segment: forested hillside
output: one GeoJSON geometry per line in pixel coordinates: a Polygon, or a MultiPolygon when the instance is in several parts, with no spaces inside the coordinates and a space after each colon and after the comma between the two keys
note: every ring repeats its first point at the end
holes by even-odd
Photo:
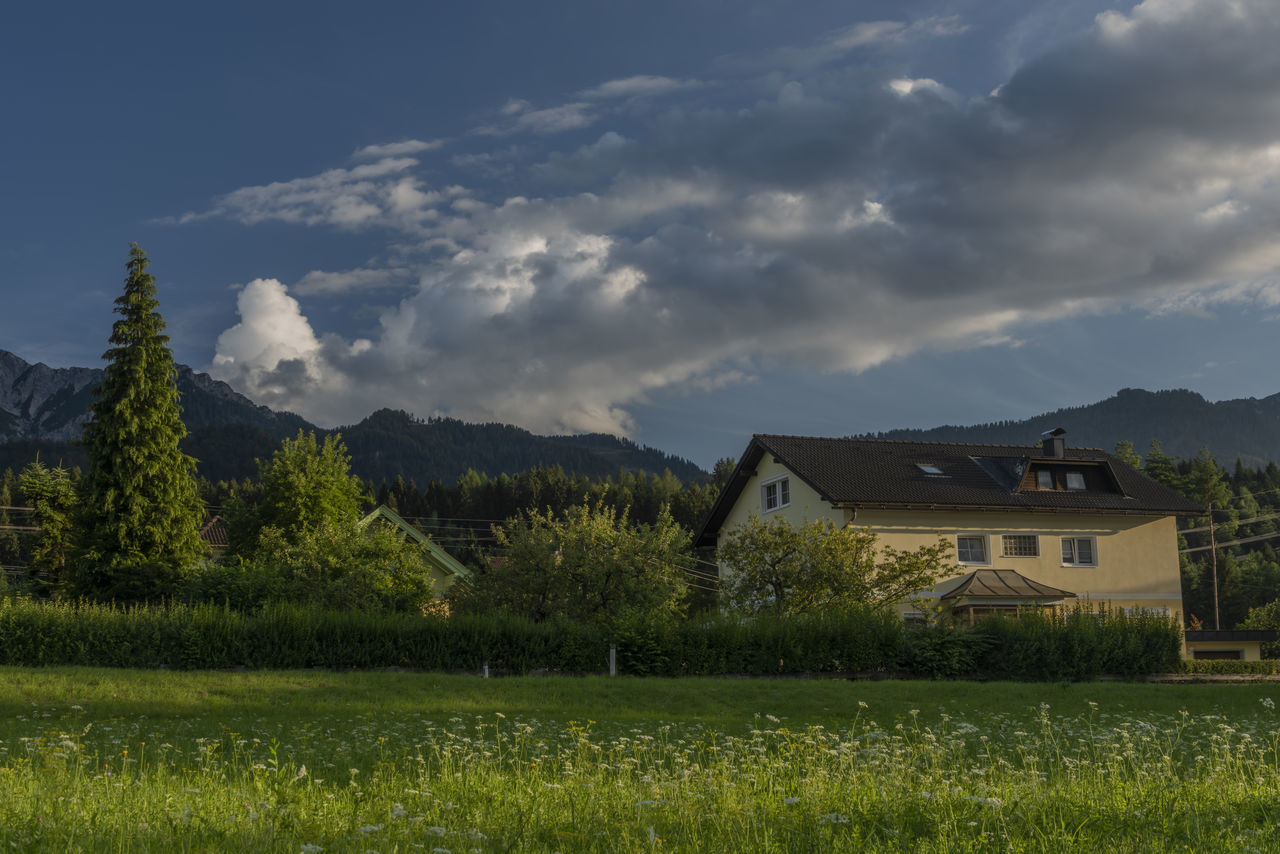
{"type": "MultiPolygon", "coordinates": [[[[494,475],[521,472],[537,466],[560,466],[567,472],[599,478],[624,470],[660,474],[668,470],[684,480],[705,477],[706,473],[689,461],[619,438],[602,434],[546,437],[506,424],[471,424],[450,418],[418,419],[404,412],[380,410],[356,424],[328,431],[315,427],[300,416],[257,405],[224,383],[180,364],[177,379],[184,424],[189,432],[181,447],[198,460],[200,476],[212,481],[243,479],[257,474],[256,459],[269,457],[282,439],[295,435],[299,430],[342,434],[352,456],[352,469],[358,476],[375,482],[400,476],[424,483],[433,480],[451,482],[470,469],[494,475]]],[[[0,350],[0,469],[19,470],[37,457],[70,468],[85,467],[86,455],[74,442],[81,434],[102,370],[83,368],[51,368],[0,350]]]]}
{"type": "Polygon", "coordinates": [[[1248,466],[1262,468],[1271,460],[1280,460],[1280,393],[1261,399],[1250,398],[1211,402],[1195,392],[1184,390],[1151,391],[1124,389],[1108,399],[1093,404],[1062,409],[1018,421],[1005,421],[965,426],[946,425],[929,429],[899,429],[874,434],[867,437],[921,441],[972,442],[1003,444],[1034,444],[1042,432],[1059,427],[1065,427],[1070,445],[1108,449],[1125,440],[1145,449],[1153,439],[1161,442],[1167,454],[1190,459],[1206,446],[1218,461],[1230,466],[1238,459],[1248,466]]]}

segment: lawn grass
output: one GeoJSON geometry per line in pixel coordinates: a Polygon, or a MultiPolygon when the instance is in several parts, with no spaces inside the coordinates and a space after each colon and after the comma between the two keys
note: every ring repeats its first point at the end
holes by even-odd
{"type": "Polygon", "coordinates": [[[1118,714],[1169,716],[1185,710],[1196,716],[1215,714],[1233,716],[1255,712],[1262,697],[1280,697],[1280,684],[1028,683],[940,681],[857,681],[814,679],[692,679],[569,677],[480,679],[473,676],[395,672],[254,671],[232,672],[129,670],[97,668],[0,668],[0,715],[8,719],[34,702],[44,706],[83,706],[88,715],[148,716],[155,718],[186,718],[212,715],[293,718],[299,714],[496,713],[554,718],[654,722],[678,719],[732,731],[748,724],[755,715],[769,713],[801,723],[840,727],[857,714],[889,727],[910,709],[919,710],[919,721],[934,724],[945,714],[986,715],[1034,708],[1047,701],[1060,716],[1087,714],[1091,702],[1118,714]]]}
{"type": "Polygon", "coordinates": [[[418,673],[201,672],[0,668],[0,849],[56,851],[579,851],[980,851],[1280,850],[1271,828],[1280,823],[1279,686],[1118,683],[1052,684],[730,679],[482,678],[418,673]]]}

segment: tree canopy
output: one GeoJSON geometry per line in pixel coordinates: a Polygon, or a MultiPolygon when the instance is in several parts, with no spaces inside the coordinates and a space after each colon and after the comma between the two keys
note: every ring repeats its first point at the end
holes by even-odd
{"type": "Polygon", "coordinates": [[[147,272],[149,261],[137,244],[132,244],[124,289],[113,310],[120,316],[113,326],[104,374],[82,438],[90,462],[82,484],[79,547],[73,570],[74,589],[84,595],[129,600],[151,599],[167,594],[181,571],[205,552],[198,534],[204,511],[198,496],[194,460],[181,451],[178,444],[186,432],[180,417],[175,365],[160,312],[155,278],[147,272]]]}
{"type": "Polygon", "coordinates": [[[575,505],[560,514],[531,510],[494,528],[499,554],[467,586],[456,585],[451,599],[459,610],[509,612],[541,621],[558,615],[606,625],[624,615],[639,613],[649,617],[673,617],[683,613],[688,587],[685,577],[689,536],[664,509],[652,525],[631,523],[627,512],[599,503],[575,505]]]}
{"type": "Polygon", "coordinates": [[[782,517],[766,522],[753,514],[746,523],[731,531],[717,551],[717,559],[732,570],[723,583],[726,601],[734,608],[749,613],[814,613],[822,610],[861,607],[883,608],[933,585],[942,575],[956,567],[948,558],[953,546],[944,540],[909,552],[879,545],[877,535],[869,529],[850,526],[838,527],[830,520],[812,521],[796,527],[782,517]]]}
{"type": "Polygon", "coordinates": [[[295,543],[326,525],[336,529],[353,528],[359,518],[362,493],[361,482],[349,472],[350,459],[340,435],[327,435],[321,442],[313,432],[300,431],[295,438],[284,440],[268,461],[260,461],[260,493],[255,504],[241,501],[233,509],[231,523],[232,549],[239,554],[249,554],[255,550],[264,529],[275,529],[272,535],[295,543]]]}

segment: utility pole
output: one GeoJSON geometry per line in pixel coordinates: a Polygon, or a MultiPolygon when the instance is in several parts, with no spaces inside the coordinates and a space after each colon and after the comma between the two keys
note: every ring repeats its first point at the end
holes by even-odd
{"type": "Polygon", "coordinates": [[[1215,624],[1215,630],[1220,630],[1219,601],[1217,566],[1216,543],[1214,528],[1214,522],[1212,517],[1213,509],[1212,503],[1208,504],[1209,516],[1209,528],[1211,551],[1211,559],[1213,586],[1213,593],[1215,624]]]}

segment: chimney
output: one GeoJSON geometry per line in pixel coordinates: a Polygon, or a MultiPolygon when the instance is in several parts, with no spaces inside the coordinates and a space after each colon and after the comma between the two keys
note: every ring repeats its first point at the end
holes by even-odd
{"type": "Polygon", "coordinates": [[[1061,459],[1065,457],[1065,428],[1058,427],[1041,434],[1043,456],[1061,459]]]}

